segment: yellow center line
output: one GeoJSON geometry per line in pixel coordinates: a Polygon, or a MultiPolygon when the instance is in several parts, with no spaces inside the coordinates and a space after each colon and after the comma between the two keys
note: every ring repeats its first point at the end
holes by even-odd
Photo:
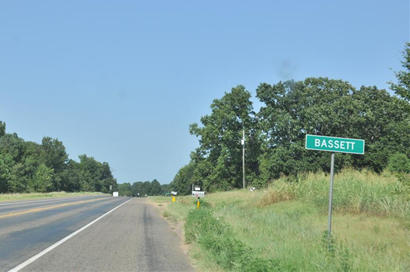
{"type": "Polygon", "coordinates": [[[58,208],[70,206],[82,204],[96,201],[105,199],[103,198],[98,198],[96,199],[86,200],[73,202],[60,204],[52,206],[42,207],[25,210],[17,212],[11,212],[6,214],[0,215],[0,219],[16,216],[32,213],[34,213],[44,211],[58,208]]]}

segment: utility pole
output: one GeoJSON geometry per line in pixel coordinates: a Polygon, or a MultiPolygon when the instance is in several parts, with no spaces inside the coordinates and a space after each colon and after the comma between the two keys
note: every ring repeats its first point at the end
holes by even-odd
{"type": "Polygon", "coordinates": [[[243,176],[243,189],[247,188],[246,187],[245,178],[245,131],[243,127],[243,135],[241,143],[242,143],[242,160],[243,176]]]}

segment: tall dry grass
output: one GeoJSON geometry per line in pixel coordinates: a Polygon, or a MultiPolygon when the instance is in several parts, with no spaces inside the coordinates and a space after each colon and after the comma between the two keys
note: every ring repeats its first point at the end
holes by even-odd
{"type": "MultiPolygon", "coordinates": [[[[333,196],[333,208],[337,211],[341,211],[355,213],[366,213],[378,215],[406,217],[410,216],[410,205],[408,188],[393,175],[387,172],[380,175],[366,170],[358,171],[350,169],[346,169],[335,175],[334,179],[333,196]]],[[[289,182],[284,178],[273,181],[257,205],[262,206],[267,206],[282,201],[297,199],[313,203],[320,208],[326,209],[329,195],[329,174],[321,173],[308,173],[302,179],[297,182],[289,182]]]]}

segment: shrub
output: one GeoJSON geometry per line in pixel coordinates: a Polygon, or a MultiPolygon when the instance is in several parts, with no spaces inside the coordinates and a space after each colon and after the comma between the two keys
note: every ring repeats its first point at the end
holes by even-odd
{"type": "Polygon", "coordinates": [[[404,154],[400,153],[396,153],[389,158],[388,167],[389,170],[396,173],[410,173],[410,159],[404,154]]]}
{"type": "Polygon", "coordinates": [[[410,187],[410,159],[404,154],[400,153],[396,153],[390,157],[388,164],[388,169],[395,174],[399,181],[407,187],[410,187]]]}

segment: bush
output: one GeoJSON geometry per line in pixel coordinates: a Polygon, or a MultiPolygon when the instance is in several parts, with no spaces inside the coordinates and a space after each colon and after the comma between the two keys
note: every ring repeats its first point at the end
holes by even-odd
{"type": "Polygon", "coordinates": [[[404,154],[400,153],[396,153],[390,157],[388,164],[388,169],[395,174],[399,181],[409,189],[410,185],[410,159],[404,154]]]}
{"type": "Polygon", "coordinates": [[[401,153],[397,153],[393,155],[389,158],[388,167],[388,168],[391,172],[398,173],[410,173],[410,159],[404,154],[401,153]]]}

